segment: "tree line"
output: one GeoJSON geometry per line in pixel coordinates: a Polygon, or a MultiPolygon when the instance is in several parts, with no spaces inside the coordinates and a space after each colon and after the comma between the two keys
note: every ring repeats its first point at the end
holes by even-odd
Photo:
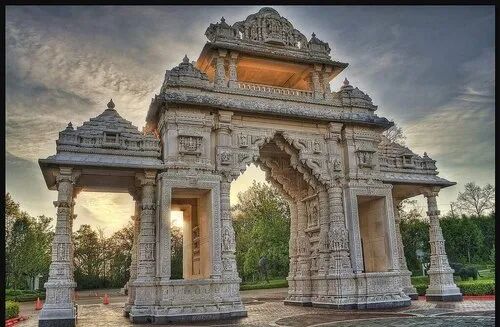
{"type": "MultiPolygon", "coordinates": [[[[250,188],[238,195],[239,203],[231,208],[236,240],[236,260],[239,273],[244,282],[260,281],[259,260],[267,257],[269,278],[285,278],[288,274],[289,265],[288,248],[290,229],[290,212],[286,201],[275,188],[267,184],[254,182],[250,188]]],[[[473,183],[468,183],[463,192],[460,192],[455,203],[455,210],[442,217],[440,221],[445,241],[445,246],[450,262],[457,262],[467,264],[477,264],[494,263],[495,239],[494,187],[490,185],[480,187],[473,183]]],[[[128,224],[108,237],[98,228],[83,224],[73,233],[75,278],[79,289],[107,288],[123,287],[129,278],[133,239],[133,223],[128,224]]],[[[29,280],[38,275],[43,275],[42,282],[47,279],[51,256],[51,246],[53,235],[51,224],[53,218],[43,216],[33,217],[21,210],[20,205],[7,193],[5,197],[6,237],[6,264],[7,288],[23,289],[28,288],[29,280]]],[[[421,265],[416,254],[417,248],[425,253],[424,261],[428,261],[429,253],[429,224],[414,200],[405,200],[399,208],[401,220],[400,226],[408,268],[415,273],[420,273],[421,265]]],[[[173,279],[182,279],[182,231],[174,226],[171,231],[172,239],[172,267],[171,275],[173,279]]]]}

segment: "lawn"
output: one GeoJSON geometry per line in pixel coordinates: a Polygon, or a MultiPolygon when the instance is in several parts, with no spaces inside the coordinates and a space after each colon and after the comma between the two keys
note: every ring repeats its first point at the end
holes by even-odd
{"type": "Polygon", "coordinates": [[[240,291],[246,290],[261,289],[266,289],[279,288],[288,287],[288,283],[286,279],[276,279],[272,280],[269,280],[269,283],[265,281],[261,281],[253,283],[242,283],[240,286],[240,291]]]}

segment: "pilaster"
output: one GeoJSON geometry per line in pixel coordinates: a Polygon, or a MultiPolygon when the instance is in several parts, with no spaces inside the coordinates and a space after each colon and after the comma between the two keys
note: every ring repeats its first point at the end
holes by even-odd
{"type": "Polygon", "coordinates": [[[430,263],[430,267],[427,272],[429,276],[430,280],[429,286],[426,291],[426,299],[429,301],[461,301],[463,298],[459,289],[454,282],[453,277],[453,271],[449,264],[445,249],[445,243],[439,221],[440,212],[437,207],[437,199],[439,187],[433,187],[424,190],[424,195],[427,199],[428,209],[427,214],[429,218],[429,241],[431,250],[430,263]]]}

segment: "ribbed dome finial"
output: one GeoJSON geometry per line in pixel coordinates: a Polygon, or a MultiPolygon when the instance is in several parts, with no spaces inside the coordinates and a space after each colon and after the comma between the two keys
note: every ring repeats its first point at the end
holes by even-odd
{"type": "Polygon", "coordinates": [[[115,107],[115,105],[112,99],[111,98],[107,105],[108,109],[114,109],[115,107]]]}

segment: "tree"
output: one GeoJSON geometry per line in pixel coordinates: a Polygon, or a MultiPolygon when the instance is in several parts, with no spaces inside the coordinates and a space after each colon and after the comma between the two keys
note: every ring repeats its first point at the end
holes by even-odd
{"type": "Polygon", "coordinates": [[[183,279],[183,237],[181,228],[172,225],[171,232],[171,279],[183,279]]]}
{"type": "Polygon", "coordinates": [[[90,288],[98,288],[104,286],[104,281],[101,277],[102,270],[102,265],[104,261],[105,254],[103,252],[104,247],[102,241],[98,232],[92,229],[90,225],[84,224],[74,233],[74,250],[75,272],[75,279],[79,288],[81,289],[90,288]]]}
{"type": "Polygon", "coordinates": [[[405,144],[406,137],[403,132],[402,128],[394,124],[394,125],[390,127],[390,128],[383,132],[383,135],[391,142],[397,143],[401,145],[405,144]]]}
{"type": "Polygon", "coordinates": [[[134,226],[130,220],[127,225],[114,233],[113,235],[106,240],[107,246],[107,261],[109,262],[108,269],[106,274],[107,278],[110,282],[110,286],[115,287],[122,287],[128,280],[130,276],[130,269],[132,249],[134,233],[134,226]]]}
{"type": "Polygon", "coordinates": [[[429,223],[421,219],[414,217],[401,220],[400,225],[401,234],[404,247],[404,251],[407,264],[409,270],[416,273],[421,271],[421,264],[417,257],[416,252],[418,248],[425,253],[424,262],[427,262],[430,254],[429,235],[429,223]]]}
{"type": "Polygon", "coordinates": [[[452,218],[450,215],[440,220],[443,236],[445,239],[445,245],[447,254],[451,262],[471,263],[479,261],[480,253],[484,239],[481,230],[474,221],[474,218],[463,216],[460,218],[452,218]]]}
{"type": "Polygon", "coordinates": [[[50,264],[51,246],[53,234],[50,230],[50,225],[52,218],[41,216],[37,218],[33,217],[21,210],[20,205],[15,202],[7,192],[5,199],[6,205],[5,209],[6,223],[6,258],[7,286],[14,288],[27,288],[29,280],[40,274],[47,276],[50,264]]]}
{"type": "Polygon", "coordinates": [[[466,184],[463,192],[459,192],[456,203],[453,204],[459,211],[468,215],[482,216],[484,214],[488,211],[494,209],[495,197],[495,187],[490,184],[487,184],[482,188],[474,182],[470,182],[466,184]]]}
{"type": "Polygon", "coordinates": [[[288,254],[288,245],[290,229],[290,214],[288,205],[277,189],[267,184],[254,182],[249,189],[238,194],[239,203],[232,208],[234,222],[236,245],[236,257],[238,270],[243,279],[247,280],[258,275],[258,261],[262,256],[266,256],[268,260],[269,276],[284,278],[288,272],[289,259],[288,254]]]}

